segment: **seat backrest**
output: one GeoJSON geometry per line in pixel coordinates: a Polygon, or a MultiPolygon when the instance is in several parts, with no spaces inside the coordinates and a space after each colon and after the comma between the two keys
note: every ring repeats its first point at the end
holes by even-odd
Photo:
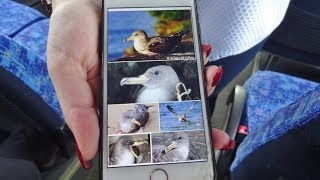
{"type": "Polygon", "coordinates": [[[319,177],[318,171],[320,167],[318,163],[320,159],[320,85],[301,97],[296,101],[285,107],[277,111],[271,118],[260,125],[256,131],[250,133],[239,146],[236,157],[230,169],[232,178],[237,179],[275,179],[281,177],[285,179],[289,178],[304,179],[311,179],[315,177],[319,177]]]}
{"type": "Polygon", "coordinates": [[[316,0],[306,0],[302,1],[298,0],[292,0],[289,6],[285,17],[283,21],[277,29],[273,32],[268,41],[264,44],[264,49],[275,54],[288,58],[294,59],[302,62],[314,65],[320,66],[320,5],[320,1],[316,0]]]}
{"type": "Polygon", "coordinates": [[[14,2],[10,0],[1,0],[0,3],[0,34],[2,34],[11,37],[15,36],[18,33],[26,27],[38,21],[46,18],[44,15],[37,11],[33,9],[18,3],[14,2]]]}
{"type": "Polygon", "coordinates": [[[43,124],[50,129],[54,130],[60,128],[64,123],[63,116],[52,83],[48,74],[47,65],[43,59],[32,51],[8,37],[0,34],[0,91],[7,96],[7,98],[15,104],[36,122],[43,124]]]}

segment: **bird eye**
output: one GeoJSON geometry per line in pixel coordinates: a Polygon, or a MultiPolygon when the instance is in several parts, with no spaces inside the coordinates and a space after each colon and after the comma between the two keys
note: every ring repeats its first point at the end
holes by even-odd
{"type": "Polygon", "coordinates": [[[137,32],[135,35],[134,33],[134,36],[138,36],[137,32]]]}
{"type": "Polygon", "coordinates": [[[182,137],[179,137],[179,139],[182,139],[182,137]]]}
{"type": "Polygon", "coordinates": [[[159,71],[155,71],[154,73],[155,75],[159,75],[159,71]]]}

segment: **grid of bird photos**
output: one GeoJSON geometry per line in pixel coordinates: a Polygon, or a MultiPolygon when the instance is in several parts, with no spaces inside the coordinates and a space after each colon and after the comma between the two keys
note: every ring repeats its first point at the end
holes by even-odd
{"type": "Polygon", "coordinates": [[[107,117],[108,151],[109,157],[107,162],[109,167],[131,166],[202,161],[207,161],[207,152],[204,131],[203,109],[200,92],[197,64],[195,59],[190,10],[186,9],[173,10],[166,9],[149,11],[140,9],[136,9],[132,11],[121,11],[117,10],[108,12],[108,34],[107,65],[108,73],[107,78],[108,84],[107,89],[108,113],[107,117]]]}

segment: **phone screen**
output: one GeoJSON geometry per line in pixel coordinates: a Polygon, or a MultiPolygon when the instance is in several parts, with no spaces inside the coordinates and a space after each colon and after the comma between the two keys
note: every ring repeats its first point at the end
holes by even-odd
{"type": "Polygon", "coordinates": [[[207,161],[208,155],[205,139],[203,110],[199,84],[197,61],[195,53],[195,46],[191,11],[191,7],[177,7],[173,8],[120,8],[108,9],[107,40],[107,50],[105,63],[107,67],[107,121],[107,132],[108,146],[106,154],[108,154],[107,166],[111,168],[116,167],[149,165],[175,163],[200,162],[207,161]]]}

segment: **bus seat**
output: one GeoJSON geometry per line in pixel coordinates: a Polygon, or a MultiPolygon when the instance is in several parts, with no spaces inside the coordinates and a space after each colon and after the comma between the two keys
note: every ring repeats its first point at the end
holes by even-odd
{"type": "Polygon", "coordinates": [[[270,71],[262,71],[255,74],[246,82],[245,87],[247,91],[247,98],[244,112],[242,125],[248,125],[248,134],[239,146],[237,150],[235,158],[230,166],[231,179],[298,179],[305,179],[306,176],[310,179],[317,177],[318,163],[320,159],[320,132],[320,87],[318,83],[270,71]]]}

